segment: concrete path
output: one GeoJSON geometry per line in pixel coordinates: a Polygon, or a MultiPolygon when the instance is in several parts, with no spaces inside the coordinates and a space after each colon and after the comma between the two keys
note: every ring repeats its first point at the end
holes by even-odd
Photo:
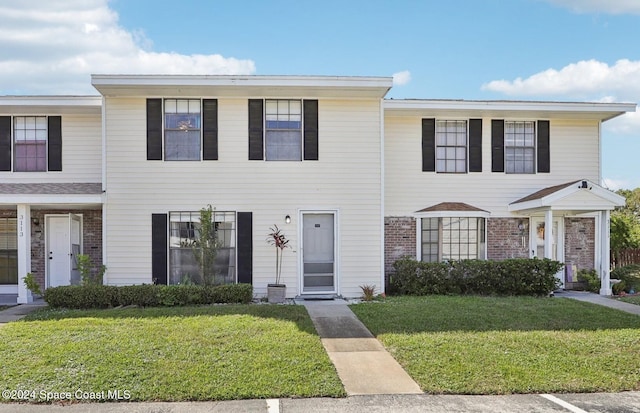
{"type": "Polygon", "coordinates": [[[640,305],[638,305],[627,303],[593,293],[589,292],[575,291],[563,291],[555,294],[555,297],[564,298],[569,298],[592,303],[619,310],[640,316],[640,305]]]}
{"type": "Polygon", "coordinates": [[[305,306],[321,338],[323,345],[335,367],[348,395],[401,394],[422,394],[421,389],[379,342],[356,317],[343,300],[311,301],[301,301],[297,303],[305,306]]]}
{"type": "Polygon", "coordinates": [[[5,324],[9,322],[16,321],[23,318],[28,314],[36,309],[40,308],[47,305],[43,300],[38,300],[29,304],[22,304],[16,305],[4,310],[0,310],[0,327],[5,324]]]}

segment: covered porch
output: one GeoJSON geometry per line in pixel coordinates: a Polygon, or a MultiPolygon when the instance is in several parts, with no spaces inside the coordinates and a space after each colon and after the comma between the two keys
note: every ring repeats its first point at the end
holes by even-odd
{"type": "Polygon", "coordinates": [[[80,277],[75,264],[79,254],[89,254],[93,261],[102,260],[102,188],[100,183],[62,183],[60,184],[0,184],[0,280],[0,299],[4,304],[29,303],[33,301],[33,296],[22,280],[27,274],[31,273],[42,289],[54,286],[79,283],[80,277]]]}
{"type": "MultiPolygon", "coordinates": [[[[571,217],[592,217],[595,223],[594,240],[594,267],[600,278],[601,284],[600,295],[611,295],[609,258],[610,254],[610,211],[616,207],[625,205],[625,198],[586,179],[582,179],[542,189],[516,201],[512,202],[509,206],[509,211],[516,214],[529,217],[530,225],[530,256],[558,260],[565,263],[564,240],[564,218],[571,217]]],[[[558,277],[562,282],[563,289],[565,285],[564,274],[559,274],[558,277]]]]}

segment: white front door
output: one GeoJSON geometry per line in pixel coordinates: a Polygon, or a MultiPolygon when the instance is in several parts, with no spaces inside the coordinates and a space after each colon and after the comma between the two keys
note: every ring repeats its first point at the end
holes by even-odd
{"type": "Polygon", "coordinates": [[[302,293],[335,293],[336,260],[335,241],[335,213],[331,212],[327,213],[314,213],[302,213],[302,293]]]}
{"type": "Polygon", "coordinates": [[[80,276],[77,270],[77,257],[81,252],[81,224],[80,217],[72,214],[61,216],[50,216],[46,217],[47,250],[47,271],[48,287],[53,287],[80,283],[80,276]]]}
{"type": "MultiPolygon", "coordinates": [[[[548,231],[545,227],[545,221],[544,217],[532,217],[531,219],[530,232],[530,256],[541,259],[545,258],[545,249],[544,251],[545,238],[550,235],[548,231]]],[[[554,218],[552,228],[552,244],[551,259],[557,261],[564,262],[564,229],[562,225],[562,218],[554,218]]],[[[562,287],[564,287],[564,273],[562,270],[555,275],[562,283],[562,287]]]]}

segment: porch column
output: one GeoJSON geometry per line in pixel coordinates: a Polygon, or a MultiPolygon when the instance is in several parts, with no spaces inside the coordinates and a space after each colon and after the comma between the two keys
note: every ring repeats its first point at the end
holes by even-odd
{"type": "Polygon", "coordinates": [[[610,286],[610,213],[609,209],[604,211],[600,211],[600,243],[601,247],[600,256],[600,276],[601,284],[600,295],[608,296],[612,294],[612,290],[610,286]]]}
{"type": "Polygon", "coordinates": [[[17,242],[18,256],[18,294],[17,303],[29,303],[33,302],[33,297],[30,290],[27,289],[23,279],[31,270],[31,217],[29,204],[17,204],[17,232],[18,238],[17,242]]]}
{"type": "Polygon", "coordinates": [[[554,259],[553,258],[553,212],[550,208],[549,210],[545,211],[545,224],[544,247],[544,258],[554,259]]]}

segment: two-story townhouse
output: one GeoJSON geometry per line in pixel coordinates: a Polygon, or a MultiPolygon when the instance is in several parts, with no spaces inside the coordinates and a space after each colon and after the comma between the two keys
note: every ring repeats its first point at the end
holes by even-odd
{"type": "Polygon", "coordinates": [[[289,297],[310,294],[361,295],[360,285],[371,284],[383,287],[383,175],[382,170],[383,98],[392,85],[392,78],[362,77],[265,76],[161,76],[93,75],[92,84],[104,96],[103,109],[105,149],[104,256],[108,269],[105,282],[113,285],[143,283],[180,284],[198,279],[198,267],[192,247],[200,209],[212,205],[220,241],[216,259],[216,282],[252,282],[256,294],[263,295],[275,278],[275,248],[266,242],[269,229],[277,225],[291,242],[283,254],[282,277],[289,297]]]}
{"type": "Polygon", "coordinates": [[[603,281],[602,294],[609,294],[609,212],[625,199],[601,187],[601,122],[636,109],[634,104],[593,103],[419,100],[383,100],[393,81],[382,77],[93,75],[92,83],[102,97],[0,97],[0,297],[16,296],[19,303],[32,299],[21,280],[30,271],[43,287],[79,283],[76,255],[88,254],[95,265],[107,264],[104,282],[113,285],[148,283],[175,284],[197,281],[199,271],[193,247],[200,210],[212,205],[219,241],[216,282],[249,282],[260,296],[275,277],[275,253],[266,236],[276,224],[291,241],[284,253],[282,281],[288,286],[287,296],[327,294],[358,296],[362,285],[376,285],[381,292],[395,259],[407,255],[428,261],[474,258],[498,260],[513,257],[549,257],[584,268],[596,268],[603,281]]]}
{"type": "MultiPolygon", "coordinates": [[[[385,118],[385,264],[387,275],[392,272],[392,263],[401,256],[411,256],[424,261],[439,261],[449,259],[486,259],[497,260],[509,258],[547,257],[571,264],[568,268],[596,269],[603,279],[601,294],[610,294],[609,277],[609,212],[617,206],[624,205],[624,198],[600,186],[602,176],[601,153],[601,123],[636,108],[634,104],[500,101],[426,100],[388,100],[384,102],[385,118]]],[[[557,274],[565,287],[566,274],[557,274]]]]}
{"type": "Polygon", "coordinates": [[[82,253],[89,255],[96,266],[102,264],[102,144],[101,97],[47,96],[0,96],[0,295],[15,302],[29,302],[32,298],[21,279],[30,272],[43,288],[80,282],[76,264],[77,256],[82,253]]]}

